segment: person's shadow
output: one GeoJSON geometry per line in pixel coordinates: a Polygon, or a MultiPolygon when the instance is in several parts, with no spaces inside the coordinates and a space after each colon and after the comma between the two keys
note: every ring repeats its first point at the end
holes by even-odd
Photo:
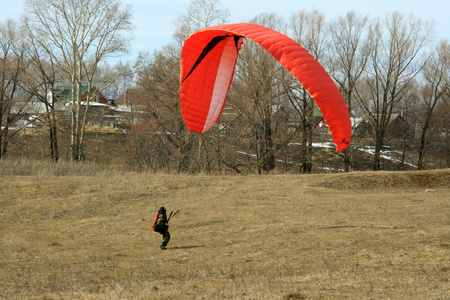
{"type": "Polygon", "coordinates": [[[189,249],[196,248],[205,247],[205,245],[199,245],[197,246],[182,246],[168,247],[167,250],[176,249],[189,249]]]}

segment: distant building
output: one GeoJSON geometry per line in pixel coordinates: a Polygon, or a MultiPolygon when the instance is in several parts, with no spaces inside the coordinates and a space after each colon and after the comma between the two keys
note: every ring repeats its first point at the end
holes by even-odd
{"type": "MultiPolygon", "coordinates": [[[[67,85],[62,85],[57,87],[52,91],[48,91],[47,96],[48,99],[52,99],[52,94],[53,92],[55,101],[69,101],[71,102],[73,98],[72,93],[72,87],[67,85]]],[[[91,95],[94,95],[94,99],[91,100],[91,103],[99,103],[108,104],[108,100],[104,97],[102,93],[98,91],[96,87],[91,87],[91,89],[86,85],[81,85],[81,101],[85,103],[89,91],[91,95]]],[[[48,102],[51,103],[51,101],[48,102]]]]}
{"type": "MultiPolygon", "coordinates": [[[[387,130],[388,134],[395,138],[403,137],[405,133],[409,131],[409,127],[404,118],[397,114],[391,114],[391,115],[388,121],[387,130]]],[[[354,128],[354,134],[358,136],[365,137],[373,134],[375,123],[374,117],[370,115],[366,114],[359,118],[355,119],[355,122],[352,124],[354,128]]]]}

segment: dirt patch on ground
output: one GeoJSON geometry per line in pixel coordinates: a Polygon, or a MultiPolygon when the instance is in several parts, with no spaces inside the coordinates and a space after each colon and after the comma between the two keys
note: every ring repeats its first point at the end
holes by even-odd
{"type": "Polygon", "coordinates": [[[441,170],[420,171],[414,172],[389,172],[385,171],[342,174],[331,175],[324,180],[311,185],[315,187],[323,187],[337,189],[368,189],[391,188],[422,188],[427,189],[446,188],[450,188],[450,169],[443,169],[441,170]]]}

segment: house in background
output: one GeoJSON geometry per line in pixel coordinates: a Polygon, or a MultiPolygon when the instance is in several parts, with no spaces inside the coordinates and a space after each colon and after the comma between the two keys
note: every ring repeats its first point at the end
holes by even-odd
{"type": "MultiPolygon", "coordinates": [[[[89,113],[86,125],[90,125],[94,127],[98,127],[102,128],[107,127],[116,127],[120,122],[121,117],[116,112],[114,108],[114,101],[109,100],[95,87],[90,88],[86,85],[81,85],[81,98],[82,106],[86,106],[86,99],[89,92],[95,96],[89,103],[89,113]]],[[[50,103],[52,98],[55,102],[56,116],[67,121],[71,119],[72,91],[71,86],[65,85],[57,86],[53,91],[49,91],[47,96],[50,103]]]]}
{"type": "MultiPolygon", "coordinates": [[[[388,123],[387,132],[391,137],[396,138],[404,137],[405,133],[410,132],[410,128],[406,122],[403,117],[398,114],[391,114],[390,119],[389,117],[388,123]]],[[[354,134],[358,136],[365,137],[373,134],[375,124],[374,117],[370,115],[366,114],[359,118],[355,122],[351,122],[354,128],[354,134]]]]}
{"type": "MultiPolygon", "coordinates": [[[[72,101],[72,90],[71,86],[67,85],[62,85],[55,88],[54,91],[49,91],[47,95],[47,99],[51,99],[52,93],[54,97],[55,101],[72,101]]],[[[104,97],[102,93],[97,90],[97,88],[93,87],[89,90],[89,87],[86,85],[81,85],[81,101],[84,102],[86,101],[88,91],[95,96],[91,103],[99,103],[108,104],[108,100],[104,97]]]]}
{"type": "Polygon", "coordinates": [[[10,119],[13,120],[13,124],[8,124],[14,128],[33,127],[38,126],[41,122],[41,116],[46,114],[46,108],[45,103],[39,102],[30,101],[26,102],[22,101],[19,101],[14,103],[11,109],[10,114],[10,119]]]}
{"type": "MultiPolygon", "coordinates": [[[[96,96],[89,102],[89,110],[86,122],[87,128],[94,130],[112,129],[111,127],[123,131],[130,127],[131,124],[141,123],[148,119],[150,113],[146,111],[146,106],[145,104],[148,99],[148,94],[141,90],[135,89],[128,90],[125,95],[123,95],[116,100],[108,99],[94,87],[89,91],[96,96]]],[[[53,108],[53,113],[61,127],[65,127],[69,128],[72,120],[72,90],[70,85],[60,85],[54,89],[47,91],[47,103],[40,101],[19,101],[15,103],[11,111],[13,123],[10,124],[15,128],[32,127],[39,127],[47,123],[49,108],[49,103],[53,108]]],[[[89,89],[87,85],[81,87],[81,101],[82,110],[85,109],[87,94],[89,89]]]]}
{"type": "MultiPolygon", "coordinates": [[[[315,135],[324,135],[329,134],[329,129],[327,123],[326,123],[320,110],[316,104],[313,108],[312,115],[308,119],[309,124],[315,135]]],[[[299,116],[298,112],[293,108],[287,109],[288,121],[287,119],[289,130],[290,132],[294,132],[298,130],[301,126],[302,121],[299,116]]]]}

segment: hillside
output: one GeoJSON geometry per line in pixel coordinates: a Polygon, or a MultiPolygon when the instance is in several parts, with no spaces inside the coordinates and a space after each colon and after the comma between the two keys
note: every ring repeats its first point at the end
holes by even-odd
{"type": "Polygon", "coordinates": [[[0,163],[0,238],[0,298],[9,299],[316,299],[444,299],[449,295],[449,259],[450,170],[395,172],[366,172],[342,174],[249,176],[199,176],[125,173],[108,174],[106,170],[45,170],[31,167],[27,176],[9,175],[4,163],[0,163]],[[153,220],[159,206],[183,210],[171,222],[170,232],[172,236],[167,252],[159,249],[160,235],[150,230],[153,220]]]}

